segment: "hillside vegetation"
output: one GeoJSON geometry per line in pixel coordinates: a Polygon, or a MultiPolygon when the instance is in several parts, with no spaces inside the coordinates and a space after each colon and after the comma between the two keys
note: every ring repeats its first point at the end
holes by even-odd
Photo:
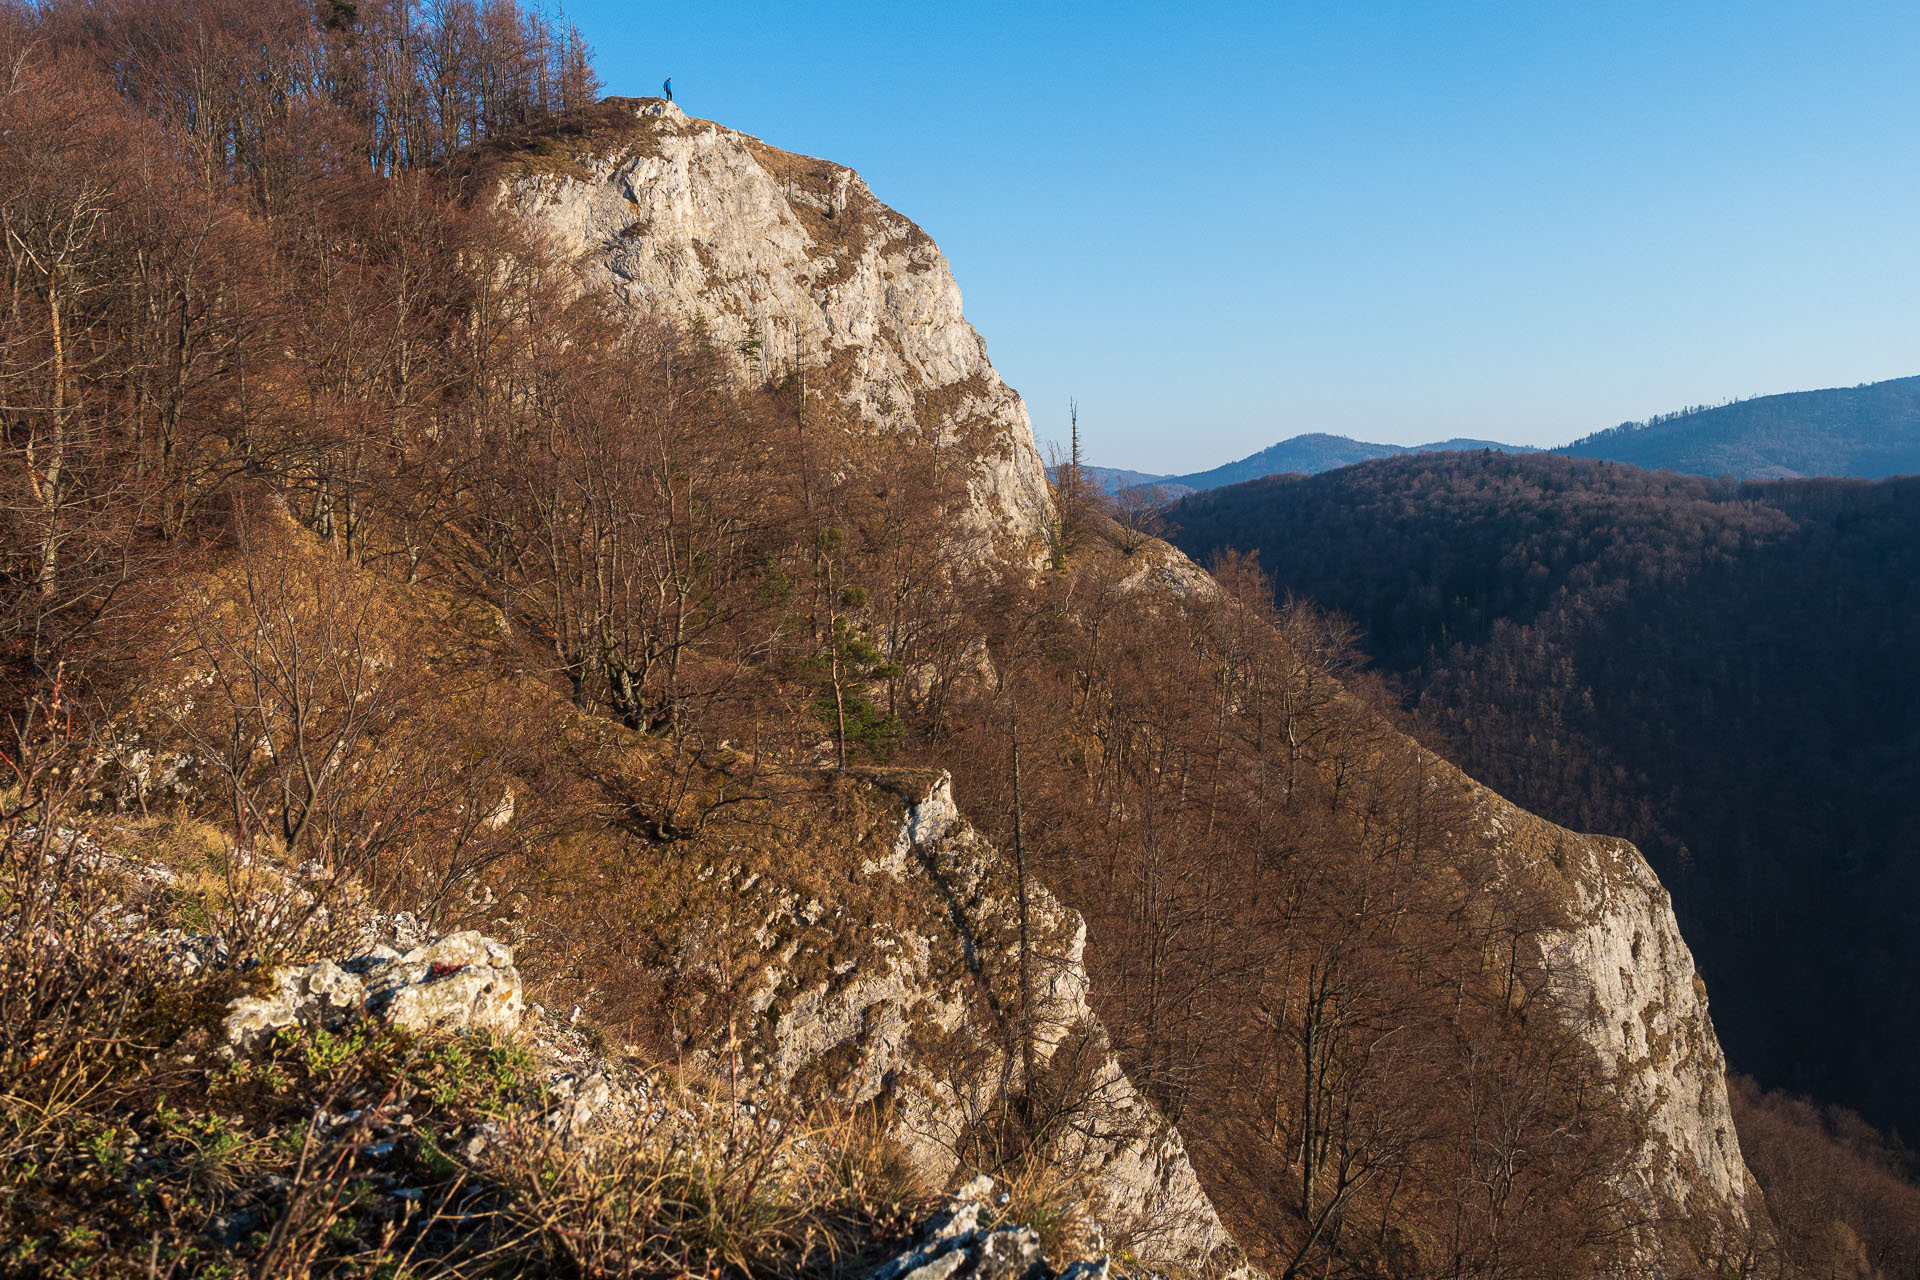
{"type": "MultiPolygon", "coordinates": [[[[1587,941],[1595,890],[1652,885],[1631,847],[1577,837],[1505,806],[1395,728],[1337,630],[1307,606],[1279,607],[1253,565],[1223,562],[1218,581],[1077,494],[1035,494],[1048,551],[1043,566],[953,535],[980,515],[946,417],[894,434],[816,408],[861,359],[782,367],[630,307],[496,205],[482,177],[503,157],[570,172],[598,126],[636,127],[633,105],[582,107],[593,81],[574,37],[513,5],[53,0],[0,8],[0,242],[0,686],[7,730],[0,812],[0,1217],[10,1266],[65,1275],[833,1275],[854,1272],[932,1186],[903,1150],[914,1093],[946,1103],[942,1178],[999,1177],[1064,1251],[1098,1239],[1123,1268],[1225,1271],[1241,1259],[1224,1246],[1179,1269],[1155,1251],[1190,1223],[1103,1221],[1085,1154],[1117,1145],[1096,1095],[1120,1091],[1111,1058],[1179,1131],[1239,1248],[1275,1276],[1598,1277],[1622,1272],[1828,1274],[1828,1252],[1779,1249],[1723,1125],[1719,1051],[1663,905],[1607,927],[1666,926],[1620,1054],[1596,1050],[1594,975],[1544,950],[1587,941]],[[228,1063],[201,1054],[208,1023],[280,965],[355,958],[341,934],[365,915],[503,935],[531,994],[612,1066],[828,1131],[811,1149],[702,1127],[608,1165],[505,1143],[505,1163],[467,1154],[480,1126],[547,1117],[554,1102],[511,1043],[295,1036],[228,1063]],[[967,820],[949,849],[920,829],[945,774],[967,820]],[[132,898],[101,867],[167,867],[167,890],[132,898]],[[399,1077],[426,1102],[364,1129],[399,1077]],[[1062,1036],[1043,1011],[1078,997],[1099,1016],[1062,1036]],[[918,989],[837,1008],[862,983],[918,989]],[[1660,1108],[1680,1094],[1701,1100],[1683,1131],[1660,1108]]],[[[1187,1166],[1172,1133],[1157,1130],[1136,1183],[1187,1166]]]]}
{"type": "Polygon", "coordinates": [[[1713,993],[1715,1018],[1733,1065],[1769,1085],[1852,1107],[1900,1135],[1920,1131],[1909,1069],[1920,1046],[1920,1008],[1903,976],[1915,963],[1916,819],[1920,819],[1920,691],[1910,659],[1920,638],[1920,484],[1910,480],[1726,484],[1582,459],[1464,455],[1386,460],[1316,477],[1263,482],[1192,497],[1171,510],[1182,546],[1200,557],[1228,547],[1257,554],[1279,589],[1350,617],[1362,647],[1400,686],[1424,738],[1521,803],[1573,828],[1620,833],[1641,844],[1660,872],[1713,993]]]}
{"type": "Polygon", "coordinates": [[[1857,386],[1772,395],[1663,415],[1643,423],[1629,423],[1591,435],[1555,451],[1568,456],[1608,459],[1637,466],[1703,476],[1748,479],[1832,477],[1879,478],[1920,473],[1920,376],[1857,386]]]}

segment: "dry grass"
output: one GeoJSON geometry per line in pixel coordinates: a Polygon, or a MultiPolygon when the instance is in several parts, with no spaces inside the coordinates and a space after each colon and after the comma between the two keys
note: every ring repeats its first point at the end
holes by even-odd
{"type": "Polygon", "coordinates": [[[1006,1203],[998,1207],[998,1221],[1029,1226],[1039,1234],[1044,1252],[1060,1267],[1070,1260],[1093,1256],[1103,1251],[1106,1244],[1088,1213],[1085,1189],[1077,1180],[1050,1161],[1036,1157],[1025,1159],[1006,1181],[1006,1203]]]}
{"type": "Polygon", "coordinates": [[[379,1028],[285,1033],[261,1057],[228,1062],[213,1037],[226,1005],[250,980],[236,969],[185,978],[125,928],[126,855],[154,853],[180,876],[143,904],[149,922],[246,907],[218,865],[224,846],[196,823],[115,823],[112,853],[95,841],[38,842],[11,830],[0,953],[0,1274],[48,1276],[421,1277],[656,1276],[691,1272],[818,1277],[845,1275],[911,1220],[920,1195],[907,1168],[868,1117],[744,1111],[719,1102],[717,1089],[656,1083],[644,1110],[584,1142],[565,1138],[549,1120],[561,1103],[525,1049],[475,1038],[421,1042],[379,1028]],[[32,929],[20,930],[23,884],[53,885],[32,929]]]}
{"type": "Polygon", "coordinates": [[[603,1136],[584,1148],[571,1145],[545,1125],[525,1117],[507,1126],[487,1162],[487,1174],[508,1192],[516,1230],[543,1241],[556,1261],[587,1276],[622,1276],[687,1273],[830,1277],[853,1274],[872,1262],[877,1243],[899,1239],[925,1204],[911,1170],[867,1117],[748,1111],[723,1103],[715,1094],[684,1090],[668,1094],[654,1120],[603,1136]]]}

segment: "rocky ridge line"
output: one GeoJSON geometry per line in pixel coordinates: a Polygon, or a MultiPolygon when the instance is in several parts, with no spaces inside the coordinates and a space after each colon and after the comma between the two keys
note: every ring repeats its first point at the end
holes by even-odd
{"type": "MultiPolygon", "coordinates": [[[[847,425],[936,432],[974,459],[975,528],[986,530],[1003,556],[1029,563],[1052,511],[1025,410],[988,365],[977,335],[964,320],[950,270],[918,227],[878,202],[850,169],[786,153],[653,99],[612,99],[600,106],[600,123],[559,150],[503,168],[503,201],[637,311],[709,328],[752,374],[806,366],[849,412],[847,425]]],[[[1554,828],[1480,789],[1510,875],[1561,902],[1567,924],[1539,941],[1562,1005],[1645,1126],[1643,1177],[1635,1197],[1652,1208],[1746,1222],[1749,1178],[1732,1131],[1722,1057],[1698,978],[1658,880],[1632,846],[1554,828]]],[[[772,1019],[762,1048],[773,1076],[790,1082],[851,1044],[864,1048],[848,1077],[859,1097],[897,1097],[907,1137],[930,1162],[977,1102],[914,1077],[910,1044],[916,1018],[948,1031],[964,1024],[964,996],[906,939],[903,966],[798,993],[765,989],[755,1008],[772,1019]]],[[[1128,583],[1133,589],[1178,596],[1219,591],[1209,577],[1172,548],[1154,542],[1128,583]]],[[[1057,939],[1065,973],[1078,969],[1077,943],[1057,939]]],[[[1162,1165],[1187,1167],[1183,1150],[1162,1165]]],[[[787,933],[805,925],[788,910],[787,933]]],[[[888,862],[910,878],[909,862],[888,862]]],[[[1060,991],[1063,1011],[1077,998],[1060,991]]]]}
{"type": "MultiPolygon", "coordinates": [[[[1017,931],[1009,863],[959,815],[947,774],[854,782],[887,800],[896,816],[891,839],[882,848],[849,849],[845,869],[830,869],[829,881],[850,885],[843,901],[810,897],[770,875],[731,876],[721,867],[696,873],[754,919],[762,949],[737,1042],[697,1039],[683,1046],[690,1063],[722,1076],[745,1071],[743,1085],[754,1097],[802,1103],[830,1098],[849,1108],[877,1107],[925,1186],[950,1186],[966,1172],[961,1158],[975,1127],[1024,1084],[999,1001],[1011,1001],[1017,931]]],[[[1180,1135],[1127,1078],[1088,999],[1084,923],[1037,884],[1029,887],[1036,987],[1032,1029],[1040,1070],[1072,1081],[1072,1104],[1045,1156],[1074,1189],[1102,1238],[1126,1244],[1128,1255],[1146,1267],[1255,1277],[1198,1180],[1180,1135]]],[[[424,942],[410,917],[376,917],[351,955],[273,967],[230,1007],[222,1027],[231,1052],[253,1053],[283,1030],[344,1028],[363,1017],[419,1035],[480,1031],[522,1039],[526,999],[508,946],[469,930],[424,942]]],[[[564,1104],[552,1123],[584,1135],[596,1124],[652,1125],[658,1108],[629,1072],[577,1052],[547,1083],[564,1104]]],[[[216,940],[161,938],[183,968],[203,968],[216,940]]],[[[708,963],[690,934],[680,962],[696,974],[708,963]]],[[[545,1019],[528,1024],[540,1039],[552,1040],[554,1029],[545,1019]]]]}
{"type": "MultiPolygon", "coordinates": [[[[585,1049],[571,1024],[523,1003],[519,975],[506,945],[470,930],[428,940],[403,954],[377,943],[361,955],[274,967],[263,992],[232,1000],[222,1027],[230,1052],[243,1055],[261,1050],[279,1032],[321,1029],[340,1032],[362,1018],[425,1037],[479,1032],[533,1043],[546,1067],[547,1125],[571,1142],[587,1142],[609,1130],[652,1131],[664,1126],[685,1142],[699,1143],[701,1119],[655,1091],[652,1082],[597,1059],[585,1049]],[[525,1011],[537,1016],[523,1025],[525,1011]]],[[[1008,1196],[995,1196],[994,1180],[982,1174],[955,1191],[898,1252],[873,1264],[866,1273],[874,1280],[1108,1280],[1113,1260],[1106,1253],[1056,1266],[1033,1227],[997,1222],[1008,1196]]],[[[752,1101],[733,1105],[738,1123],[757,1124],[760,1110],[752,1101]]],[[[483,1131],[470,1139],[464,1154],[475,1157],[488,1141],[483,1131]]],[[[187,968],[199,966],[191,950],[183,953],[187,968]]]]}

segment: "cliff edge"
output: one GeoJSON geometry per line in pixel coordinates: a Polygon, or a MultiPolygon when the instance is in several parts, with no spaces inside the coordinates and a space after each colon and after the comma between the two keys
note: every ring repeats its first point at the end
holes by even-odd
{"type": "Polygon", "coordinates": [[[637,313],[708,331],[744,377],[790,388],[810,424],[905,433],[965,462],[974,512],[973,528],[1003,561],[1034,562],[1041,552],[1052,504],[1025,405],[994,369],[981,338],[965,318],[953,273],[932,239],[914,223],[880,202],[851,168],[781,150],[656,99],[607,98],[589,113],[564,118],[493,153],[502,201],[637,313]]]}

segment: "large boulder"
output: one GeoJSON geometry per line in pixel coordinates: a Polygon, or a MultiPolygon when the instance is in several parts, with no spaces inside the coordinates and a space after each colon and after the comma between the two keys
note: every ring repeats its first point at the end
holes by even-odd
{"type": "Polygon", "coordinates": [[[508,946],[470,930],[441,937],[371,969],[366,976],[368,1011],[384,1021],[411,1034],[472,1030],[510,1034],[519,1028],[524,1005],[522,983],[508,946]]]}
{"type": "Polygon", "coordinates": [[[226,1042],[240,1053],[254,1052],[282,1030],[321,1028],[335,1030],[362,1017],[418,1035],[479,1030],[507,1036],[519,1029],[524,1006],[522,982],[507,946],[472,930],[438,938],[402,954],[384,948],[337,963],[324,959],[302,966],[274,966],[264,974],[260,989],[231,1001],[223,1026],[226,1042]]]}
{"type": "Polygon", "coordinates": [[[223,1025],[227,1042],[241,1053],[251,1053],[265,1046],[281,1030],[324,1028],[334,1031],[358,1016],[364,1009],[366,991],[360,979],[327,959],[303,967],[276,966],[265,972],[262,990],[232,1000],[223,1025]]]}

